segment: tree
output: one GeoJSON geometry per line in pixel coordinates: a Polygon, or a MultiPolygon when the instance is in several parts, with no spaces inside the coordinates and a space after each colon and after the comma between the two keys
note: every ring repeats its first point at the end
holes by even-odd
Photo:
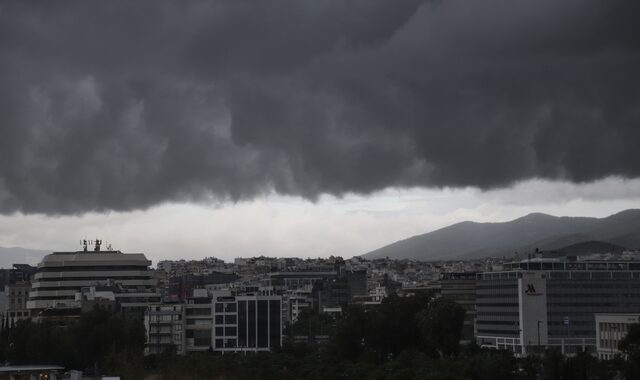
{"type": "Polygon", "coordinates": [[[426,343],[437,351],[440,357],[456,356],[459,351],[460,341],[462,334],[462,329],[466,312],[464,308],[452,300],[445,298],[437,298],[430,303],[428,309],[420,312],[417,316],[418,325],[426,343]]]}
{"type": "Polygon", "coordinates": [[[618,348],[629,358],[633,358],[640,359],[640,323],[636,323],[629,326],[627,334],[620,342],[618,348]]]}
{"type": "Polygon", "coordinates": [[[624,369],[625,379],[640,379],[640,323],[636,324],[630,325],[627,334],[620,342],[618,347],[622,353],[627,357],[623,371],[624,369]]]}

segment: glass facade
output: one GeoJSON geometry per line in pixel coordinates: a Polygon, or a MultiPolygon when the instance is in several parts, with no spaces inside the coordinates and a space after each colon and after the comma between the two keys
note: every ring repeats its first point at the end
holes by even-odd
{"type": "Polygon", "coordinates": [[[583,350],[595,353],[596,332],[595,313],[634,313],[640,309],[640,263],[618,262],[543,262],[514,263],[505,265],[505,268],[513,268],[513,271],[480,273],[477,277],[476,290],[476,334],[479,344],[491,341],[490,345],[499,348],[511,348],[516,352],[520,352],[519,340],[521,329],[520,323],[522,306],[519,299],[518,278],[522,278],[523,273],[537,273],[545,279],[546,289],[546,326],[549,345],[561,348],[563,352],[570,354],[583,350]],[[511,347],[499,347],[498,342],[508,343],[511,347]]]}

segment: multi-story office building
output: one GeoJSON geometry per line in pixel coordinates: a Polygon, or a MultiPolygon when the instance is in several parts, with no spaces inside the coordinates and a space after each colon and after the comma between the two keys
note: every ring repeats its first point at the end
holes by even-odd
{"type": "Polygon", "coordinates": [[[490,347],[509,349],[518,354],[525,354],[549,347],[556,347],[566,354],[572,354],[582,350],[596,353],[596,330],[595,313],[631,313],[640,310],[640,261],[610,261],[596,260],[572,261],[564,259],[531,259],[513,263],[506,263],[502,272],[485,272],[477,275],[476,293],[477,331],[476,339],[479,344],[490,347]]]}
{"type": "Polygon", "coordinates": [[[287,306],[286,315],[287,316],[286,320],[291,323],[296,322],[304,310],[313,310],[313,295],[312,291],[313,289],[311,285],[307,285],[307,286],[286,292],[286,302],[287,306]]]}
{"type": "Polygon", "coordinates": [[[44,257],[42,262],[38,264],[38,272],[33,276],[32,287],[27,304],[32,316],[37,318],[42,311],[60,309],[80,309],[80,304],[75,299],[76,293],[82,292],[83,288],[106,286],[113,287],[116,300],[123,311],[128,312],[132,311],[139,312],[141,317],[148,304],[156,304],[160,302],[160,294],[157,289],[158,280],[153,270],[149,268],[151,262],[141,253],[123,253],[119,251],[101,251],[98,243],[94,251],[55,252],[44,257]]]}
{"type": "Polygon", "coordinates": [[[467,343],[474,339],[474,330],[476,314],[475,306],[476,300],[476,272],[449,272],[441,274],[440,281],[440,295],[456,302],[464,308],[466,312],[462,332],[462,343],[467,343]]]}
{"type": "Polygon", "coordinates": [[[205,289],[193,289],[193,296],[188,298],[185,307],[185,318],[186,348],[186,352],[201,351],[212,349],[213,320],[212,313],[213,308],[212,299],[205,289]]]}
{"type": "Polygon", "coordinates": [[[620,342],[627,334],[630,325],[640,323],[640,314],[637,313],[633,314],[595,314],[596,327],[597,349],[598,358],[606,360],[612,359],[620,353],[618,346],[620,342]]]}
{"type": "Polygon", "coordinates": [[[6,297],[6,309],[5,313],[8,321],[11,326],[15,325],[20,320],[30,318],[30,312],[26,306],[31,285],[28,281],[19,281],[14,283],[5,285],[4,290],[6,297]]]}
{"type": "Polygon", "coordinates": [[[282,346],[282,296],[249,294],[236,296],[222,295],[214,297],[214,351],[269,351],[274,348],[282,346]]]}
{"type": "Polygon", "coordinates": [[[30,281],[33,274],[36,270],[36,268],[26,264],[14,264],[12,269],[0,269],[0,315],[5,323],[9,326],[15,325],[20,320],[30,318],[30,312],[26,306],[31,285],[30,281]]]}
{"type": "Polygon", "coordinates": [[[282,287],[292,290],[308,286],[312,286],[317,283],[335,279],[339,276],[336,271],[294,271],[290,272],[275,272],[269,273],[269,286],[282,287]]]}
{"type": "Polygon", "coordinates": [[[367,296],[367,270],[345,270],[344,276],[345,276],[348,284],[351,298],[356,297],[367,296]]]}
{"type": "Polygon", "coordinates": [[[180,331],[184,331],[183,349],[176,351],[181,354],[191,352],[212,350],[218,352],[247,352],[268,351],[282,345],[283,313],[281,296],[261,294],[257,293],[234,295],[228,290],[216,291],[211,295],[204,289],[194,289],[193,297],[189,297],[183,307],[184,312],[173,311],[174,317],[163,316],[165,324],[172,323],[173,338],[157,335],[168,334],[170,329],[166,327],[157,332],[150,323],[152,316],[157,315],[171,314],[173,305],[149,306],[145,319],[147,326],[147,354],[159,353],[167,344],[177,344],[177,325],[182,324],[180,331]]]}
{"type": "Polygon", "coordinates": [[[185,354],[184,313],[184,305],[180,304],[166,304],[164,305],[152,305],[147,308],[144,321],[146,330],[147,337],[145,348],[145,355],[160,354],[169,350],[174,350],[178,354],[185,354]]]}
{"type": "Polygon", "coordinates": [[[184,301],[193,293],[194,289],[202,288],[208,285],[216,285],[233,283],[239,279],[238,275],[231,273],[223,273],[214,271],[205,275],[200,275],[186,274],[179,276],[172,277],[168,279],[168,286],[167,293],[164,298],[174,301],[184,301]]]}

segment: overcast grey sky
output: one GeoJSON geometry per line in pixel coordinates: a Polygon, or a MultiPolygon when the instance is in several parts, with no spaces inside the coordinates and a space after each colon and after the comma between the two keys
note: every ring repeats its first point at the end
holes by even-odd
{"type": "Polygon", "coordinates": [[[537,210],[558,214],[603,216],[638,204],[640,120],[640,2],[629,0],[506,1],[420,0],[146,1],[0,2],[0,244],[58,249],[73,248],[78,238],[98,235],[126,250],[144,250],[159,256],[302,255],[359,254],[391,241],[465,219],[504,220],[537,210]]]}

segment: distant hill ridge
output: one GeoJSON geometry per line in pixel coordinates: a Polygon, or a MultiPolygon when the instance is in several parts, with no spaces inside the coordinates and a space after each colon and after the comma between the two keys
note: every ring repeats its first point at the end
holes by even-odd
{"type": "Polygon", "coordinates": [[[42,260],[43,257],[52,251],[37,250],[35,249],[29,249],[18,247],[0,247],[0,268],[12,268],[14,264],[26,264],[35,265],[42,260]]]}
{"type": "Polygon", "coordinates": [[[476,258],[510,256],[515,252],[530,252],[538,248],[542,250],[555,250],[575,244],[587,242],[597,242],[635,249],[640,248],[640,209],[629,209],[604,218],[580,217],[558,217],[540,213],[533,213],[508,222],[492,223],[463,222],[393,243],[362,255],[368,259],[380,258],[430,260],[471,259],[476,258]]]}
{"type": "Polygon", "coordinates": [[[584,242],[578,243],[563,247],[556,250],[559,253],[569,255],[585,255],[595,253],[621,253],[630,249],[616,244],[599,241],[586,241],[584,242]]]}

